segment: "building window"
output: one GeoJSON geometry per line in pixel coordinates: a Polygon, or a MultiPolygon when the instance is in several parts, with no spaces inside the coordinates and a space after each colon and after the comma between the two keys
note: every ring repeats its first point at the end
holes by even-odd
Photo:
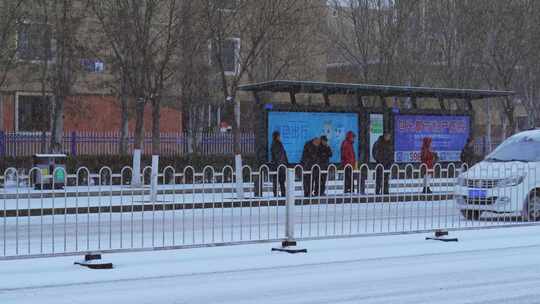
{"type": "Polygon", "coordinates": [[[82,66],[84,71],[91,73],[103,73],[104,69],[104,62],[99,60],[89,59],[83,59],[81,60],[81,64],[82,66]]]}
{"type": "Polygon", "coordinates": [[[50,25],[35,23],[21,23],[18,28],[17,35],[17,57],[22,60],[34,61],[41,60],[52,60],[52,46],[50,32],[50,25]]]}
{"type": "Polygon", "coordinates": [[[37,132],[48,131],[50,126],[50,111],[51,101],[49,96],[35,95],[17,95],[16,118],[16,130],[19,132],[37,132]]]}
{"type": "Polygon", "coordinates": [[[223,69],[226,75],[234,75],[238,74],[239,70],[240,40],[239,38],[230,38],[224,40],[221,47],[221,51],[217,48],[213,48],[211,45],[211,54],[212,54],[210,62],[212,66],[219,69],[219,61],[216,59],[220,57],[223,65],[223,69]]]}
{"type": "Polygon", "coordinates": [[[214,4],[218,9],[223,10],[231,11],[236,9],[237,7],[237,1],[235,0],[214,0],[214,4]]]}

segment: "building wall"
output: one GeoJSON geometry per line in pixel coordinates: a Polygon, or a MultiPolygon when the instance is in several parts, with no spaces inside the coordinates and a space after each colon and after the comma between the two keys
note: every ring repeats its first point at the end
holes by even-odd
{"type": "MultiPolygon", "coordinates": [[[[121,122],[121,111],[120,104],[116,97],[108,95],[78,95],[70,97],[66,100],[64,122],[64,128],[65,132],[74,131],[115,132],[120,130],[121,122]]],[[[161,115],[160,128],[161,132],[182,132],[182,112],[176,108],[162,106],[161,111],[161,115]]],[[[4,95],[3,110],[3,130],[8,131],[15,131],[15,94],[4,95]]],[[[152,120],[151,118],[152,112],[151,106],[148,103],[145,109],[144,126],[146,132],[151,132],[152,120]]],[[[135,124],[135,120],[132,114],[129,120],[129,130],[134,132],[135,124]]]]}

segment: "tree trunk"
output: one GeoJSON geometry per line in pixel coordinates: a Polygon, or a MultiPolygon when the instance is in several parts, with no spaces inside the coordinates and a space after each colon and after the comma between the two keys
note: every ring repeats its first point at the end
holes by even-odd
{"type": "Polygon", "coordinates": [[[235,98],[234,101],[234,110],[233,129],[233,133],[234,153],[236,155],[240,155],[241,153],[240,138],[240,101],[235,98]]]}
{"type": "Polygon", "coordinates": [[[146,102],[146,101],[137,100],[136,109],[136,113],[135,117],[136,121],[135,125],[134,144],[134,148],[137,149],[142,149],[143,145],[144,135],[144,110],[146,102]]]}
{"type": "Polygon", "coordinates": [[[153,99],[152,102],[152,154],[155,155],[159,155],[160,153],[160,107],[161,103],[159,97],[160,99],[159,95],[158,97],[153,99]]]}
{"type": "Polygon", "coordinates": [[[516,132],[516,123],[514,115],[515,109],[513,103],[513,101],[508,98],[505,98],[504,113],[505,113],[508,124],[508,128],[506,129],[505,136],[506,138],[509,137],[516,132]]]}
{"type": "Polygon", "coordinates": [[[119,153],[122,155],[128,155],[128,136],[129,130],[128,125],[129,119],[128,106],[128,102],[127,89],[125,81],[122,81],[120,93],[121,109],[121,123],[120,132],[119,153]]]}
{"type": "Polygon", "coordinates": [[[4,107],[3,96],[4,95],[0,94],[0,131],[4,131],[4,107]]]}
{"type": "Polygon", "coordinates": [[[63,128],[64,124],[63,118],[64,110],[64,102],[65,98],[62,96],[54,96],[54,103],[52,117],[52,124],[50,148],[52,153],[60,153],[62,150],[63,128]]]}

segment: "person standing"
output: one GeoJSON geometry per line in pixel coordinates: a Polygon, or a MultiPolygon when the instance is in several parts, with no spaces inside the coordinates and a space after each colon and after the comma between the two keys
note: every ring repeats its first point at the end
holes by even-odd
{"type": "Polygon", "coordinates": [[[319,196],[325,196],[326,185],[327,177],[327,171],[330,164],[330,160],[333,154],[330,146],[329,145],[327,137],[323,135],[320,137],[321,143],[319,150],[319,164],[320,170],[324,171],[326,172],[321,172],[320,177],[320,190],[318,183],[314,185],[315,187],[315,194],[319,196]]]}
{"type": "Polygon", "coordinates": [[[473,138],[468,138],[466,143],[461,153],[460,158],[461,161],[463,165],[466,165],[467,169],[471,167],[477,162],[479,158],[475,153],[474,149],[474,145],[475,143],[473,138]]]}
{"type": "Polygon", "coordinates": [[[314,175],[314,166],[318,164],[319,162],[318,158],[319,154],[319,147],[321,142],[320,138],[317,137],[305,143],[300,164],[301,164],[303,171],[303,180],[304,196],[309,198],[312,194],[312,185],[318,182],[319,177],[314,175]]]}
{"type": "Polygon", "coordinates": [[[286,168],[288,165],[288,158],[284,147],[281,141],[281,137],[279,132],[275,131],[272,135],[271,156],[271,164],[272,170],[276,171],[276,174],[272,177],[273,185],[273,192],[275,197],[279,196],[278,195],[278,185],[279,183],[280,193],[281,197],[285,197],[286,193],[285,185],[286,175],[286,168]]]}
{"type": "Polygon", "coordinates": [[[431,194],[432,192],[429,186],[429,176],[432,172],[434,165],[438,158],[436,153],[432,151],[432,138],[430,137],[423,138],[423,142],[421,150],[421,161],[423,165],[425,165],[426,170],[423,174],[424,180],[424,187],[422,192],[427,194],[431,194]]]}
{"type": "Polygon", "coordinates": [[[389,194],[389,185],[390,173],[389,171],[394,161],[394,153],[393,146],[390,133],[384,133],[376,142],[373,147],[373,151],[372,151],[374,158],[378,164],[376,172],[376,194],[389,194]]]}
{"type": "Polygon", "coordinates": [[[354,140],[355,136],[352,131],[347,131],[345,140],[341,143],[341,164],[345,171],[344,193],[351,193],[353,184],[353,169],[356,164],[356,158],[354,148],[354,140]]]}

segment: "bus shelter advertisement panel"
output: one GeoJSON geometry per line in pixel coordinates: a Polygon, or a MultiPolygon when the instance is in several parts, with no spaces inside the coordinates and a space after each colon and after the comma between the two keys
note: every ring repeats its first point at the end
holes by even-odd
{"type": "Polygon", "coordinates": [[[439,160],[443,162],[460,160],[460,154],[469,136],[470,128],[470,118],[467,116],[446,116],[424,115],[395,115],[394,135],[395,158],[396,162],[421,162],[420,157],[423,138],[428,137],[432,137],[432,150],[437,153],[439,160]]]}
{"type": "MultiPolygon", "coordinates": [[[[355,141],[357,142],[359,129],[359,121],[357,113],[336,113],[302,112],[268,112],[268,159],[271,159],[270,151],[272,142],[272,132],[279,131],[281,135],[281,139],[287,154],[290,163],[299,163],[301,159],[304,146],[306,142],[312,139],[323,135],[327,136],[333,155],[331,159],[331,163],[340,163],[341,159],[340,148],[347,132],[352,131],[356,137],[355,141]]],[[[356,155],[358,155],[358,145],[354,144],[356,155]]]]}

